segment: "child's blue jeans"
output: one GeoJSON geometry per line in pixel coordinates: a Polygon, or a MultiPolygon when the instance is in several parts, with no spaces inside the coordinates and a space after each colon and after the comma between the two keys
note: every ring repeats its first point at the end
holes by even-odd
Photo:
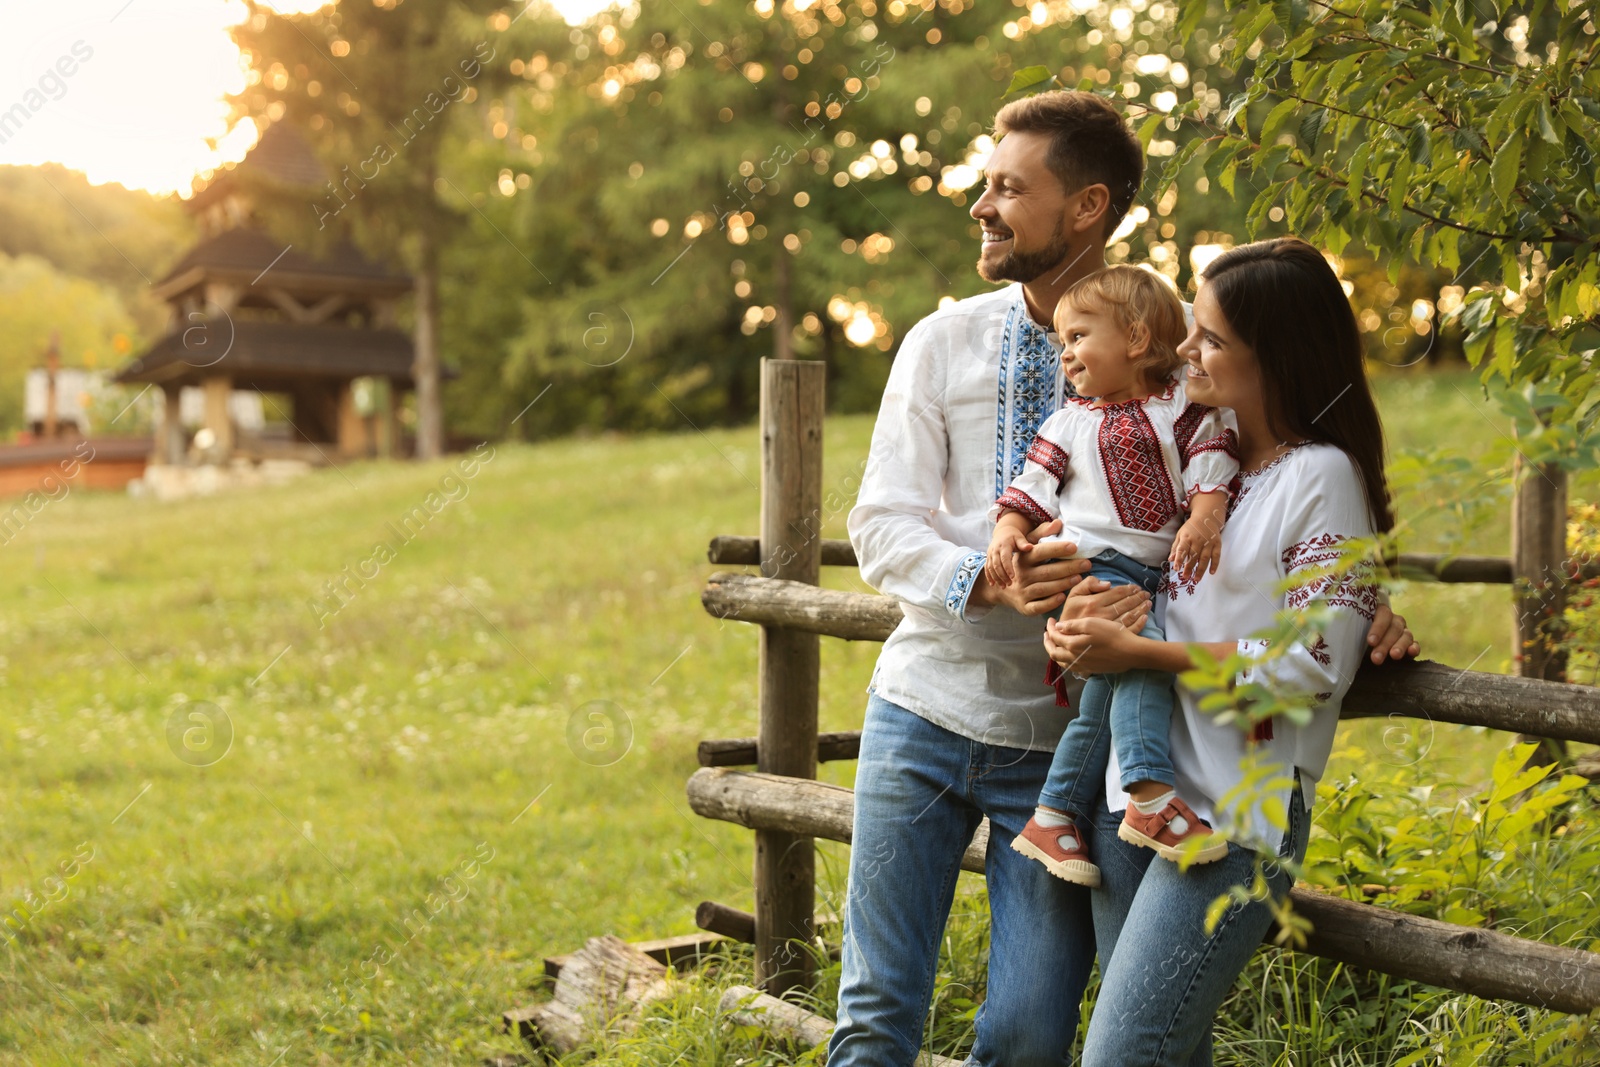
{"type": "MultiPolygon", "coordinates": [[[[1171,785],[1175,780],[1169,749],[1169,733],[1174,697],[1174,676],[1166,672],[1136,669],[1119,673],[1093,675],[1084,685],[1075,718],[1068,724],[1057,747],[1040,800],[1041,805],[1082,817],[1090,814],[1086,806],[1100,794],[1111,747],[1115,745],[1123,788],[1147,780],[1171,785]]],[[[1111,549],[1094,557],[1089,574],[1117,585],[1136,584],[1154,596],[1162,574],[1161,568],[1148,566],[1111,549]]],[[[1141,631],[1141,636],[1158,640],[1165,638],[1152,613],[1141,631]]]]}

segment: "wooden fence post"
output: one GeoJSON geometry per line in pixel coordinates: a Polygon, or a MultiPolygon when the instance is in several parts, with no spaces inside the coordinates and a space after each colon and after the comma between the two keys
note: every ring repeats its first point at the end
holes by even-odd
{"type": "MultiPolygon", "coordinates": [[[[763,359],[760,390],[761,460],[762,479],[760,528],[761,574],[816,585],[820,575],[822,434],[824,410],[825,367],[821,362],[763,359]]],[[[758,831],[755,839],[756,980],[773,996],[814,983],[814,961],[810,953],[815,902],[813,838],[784,832],[758,831]]],[[[796,778],[815,779],[820,651],[817,634],[763,625],[760,643],[758,770],[796,778]]]]}
{"type": "MultiPolygon", "coordinates": [[[[1567,473],[1555,464],[1536,465],[1525,461],[1519,453],[1515,462],[1511,550],[1514,588],[1515,633],[1514,660],[1519,676],[1556,681],[1565,680],[1567,655],[1563,647],[1566,571],[1567,473]]],[[[1564,741],[1524,734],[1518,740],[1541,745],[1529,762],[1547,766],[1561,761],[1567,752],[1564,741]]]]}

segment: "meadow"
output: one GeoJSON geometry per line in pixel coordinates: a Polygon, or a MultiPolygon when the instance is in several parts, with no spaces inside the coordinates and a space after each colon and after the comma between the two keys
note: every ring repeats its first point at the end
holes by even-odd
{"type": "MultiPolygon", "coordinates": [[[[709,537],[757,529],[758,440],[754,427],[702,432],[686,425],[681,433],[497,444],[467,473],[459,456],[431,465],[348,464],[279,488],[171,503],[76,491],[43,509],[0,548],[0,891],[9,936],[0,960],[0,1064],[472,1064],[519,1047],[498,1029],[498,1013],[529,998],[543,959],[607,931],[631,940],[687,932],[700,899],[751,907],[749,832],[694,817],[682,796],[698,739],[754,733],[756,629],[707,617],[698,603],[709,537]]],[[[1380,378],[1407,550],[1505,553],[1507,546],[1509,424],[1465,373],[1380,378]]],[[[1484,731],[1377,721],[1346,725],[1327,778],[1412,785],[1484,782],[1511,739],[1484,731]]],[[[1434,660],[1478,670],[1510,670],[1507,589],[1413,584],[1393,594],[1434,660]]],[[[936,1023],[955,1049],[979,994],[981,882],[964,886],[936,1023]]],[[[823,642],[821,729],[856,728],[877,645],[823,642]]],[[[866,453],[872,419],[840,416],[827,423],[824,490],[849,483],[866,453]]],[[[704,1015],[704,989],[679,1003],[678,1035],[706,1043],[687,1063],[756,1055],[704,1015]]],[[[1291,956],[1266,954],[1256,970],[1262,1017],[1289,1017],[1305,983],[1273,986],[1291,956]]],[[[844,849],[823,845],[823,895],[843,892],[844,849]]],[[[1237,1062],[1283,1063],[1271,1036],[1237,1062]]],[[[825,584],[863,589],[854,570],[827,570],[825,584]]],[[[1332,982],[1373,995],[1370,979],[1316,972],[1332,982]]],[[[827,764],[823,776],[848,785],[853,764],[827,764]]],[[[844,509],[826,516],[825,536],[844,536],[844,509]]],[[[640,1045],[614,1059],[666,1063],[640,1045]]],[[[1464,1005],[1504,1029],[1496,1006],[1464,1005]]],[[[739,972],[737,952],[705,982],[739,972]]],[[[1553,938],[1588,937],[1586,921],[1553,938]]]]}

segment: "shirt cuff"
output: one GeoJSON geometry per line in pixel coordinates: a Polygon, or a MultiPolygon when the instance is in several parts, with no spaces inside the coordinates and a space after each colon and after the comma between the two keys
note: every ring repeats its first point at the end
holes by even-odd
{"type": "Polygon", "coordinates": [[[1185,498],[1185,509],[1191,508],[1193,499],[1196,495],[1220,492],[1231,500],[1232,494],[1229,484],[1217,482],[1200,482],[1188,488],[1185,498]]]}
{"type": "Polygon", "coordinates": [[[1237,652],[1251,664],[1244,668],[1237,677],[1236,684],[1241,685],[1262,683],[1268,680],[1260,675],[1257,663],[1266,657],[1270,644],[1269,639],[1258,639],[1245,638],[1237,640],[1237,652]]]}
{"type": "Polygon", "coordinates": [[[958,562],[945,597],[945,606],[952,615],[963,621],[974,621],[988,612],[978,608],[972,615],[968,614],[968,604],[986,560],[984,553],[970,552],[958,562]]]}

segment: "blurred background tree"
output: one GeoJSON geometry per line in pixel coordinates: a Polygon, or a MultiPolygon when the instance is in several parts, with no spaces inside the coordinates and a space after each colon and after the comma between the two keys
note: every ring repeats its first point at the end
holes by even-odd
{"type": "Polygon", "coordinates": [[[235,39],[251,66],[248,86],[231,101],[238,117],[291,123],[309,135],[331,176],[325,195],[307,204],[299,194],[260,197],[276,230],[315,249],[347,234],[372,257],[400,265],[415,277],[414,313],[417,456],[436,457],[443,447],[440,347],[440,271],[445,248],[464,237],[469,206],[448,173],[447,159],[466,153],[461,137],[472,129],[476,103],[508,81],[505,32],[513,21],[500,0],[379,0],[331,5],[305,15],[283,15],[254,0],[248,0],[249,17],[235,29],[235,39]]]}
{"type": "MultiPolygon", "coordinates": [[[[1505,293],[1506,259],[1464,236],[1450,250],[1386,215],[1383,191],[1411,183],[1449,207],[1463,180],[1510,222],[1536,198],[1558,201],[1536,172],[1586,137],[1593,24],[1574,6],[1511,9],[1471,26],[1435,11],[1415,27],[1378,0],[1340,16],[1320,4],[1263,18],[1270,5],[1185,4],[1156,0],[977,5],[965,0],[730,0],[617,7],[570,26],[549,8],[483,0],[344,1],[305,16],[279,16],[258,4],[236,32],[251,82],[232,102],[239,120],[295,122],[315,147],[335,183],[320,200],[282,198],[271,218],[284,240],[315,247],[343,235],[419,279],[410,322],[419,344],[419,440],[433,447],[437,408],[453,431],[483,437],[735,423],[754,416],[756,360],[777,353],[826,361],[834,410],[874,408],[899,338],[940,303],[987,289],[973,271],[978,229],[967,216],[988,150],[992,120],[1016,71],[1040,65],[1059,83],[1117,98],[1150,145],[1149,184],[1108,251],[1111,260],[1148,263],[1191,292],[1196,268],[1234,242],[1299,231],[1334,251],[1376,369],[1461,361],[1466,336],[1500,354],[1530,345],[1485,328],[1510,313],[1489,311],[1479,272],[1505,293]],[[1496,118],[1476,103],[1427,97],[1418,63],[1475,75],[1461,92],[1544,92],[1546,107],[1513,105],[1480,149],[1459,128],[1496,118]],[[1395,119],[1346,117],[1401,53],[1395,119]],[[1513,139],[1531,145],[1502,204],[1491,164],[1513,139]],[[1351,225],[1350,174],[1363,144],[1362,175],[1368,228],[1351,225]],[[1309,105],[1281,94],[1321,62],[1324,81],[1300,87],[1309,105]],[[460,373],[442,395],[430,390],[436,363],[460,373]],[[1432,56],[1439,53],[1498,73],[1474,72],[1432,56]],[[1395,152],[1413,160],[1397,181],[1395,152]],[[1323,177],[1289,164],[1304,157],[1323,177]],[[1270,119],[1273,144],[1256,145],[1270,119]]],[[[51,235],[38,168],[0,168],[0,252],[30,253],[114,287],[147,336],[141,277],[83,226],[51,235]]],[[[120,248],[165,241],[181,252],[185,221],[142,193],[145,203],[95,215],[101,229],[150,220],[143,237],[107,230],[120,248]]],[[[1548,275],[1570,305],[1591,291],[1555,272],[1570,253],[1533,243],[1510,254],[1535,306],[1548,275]]]]}

